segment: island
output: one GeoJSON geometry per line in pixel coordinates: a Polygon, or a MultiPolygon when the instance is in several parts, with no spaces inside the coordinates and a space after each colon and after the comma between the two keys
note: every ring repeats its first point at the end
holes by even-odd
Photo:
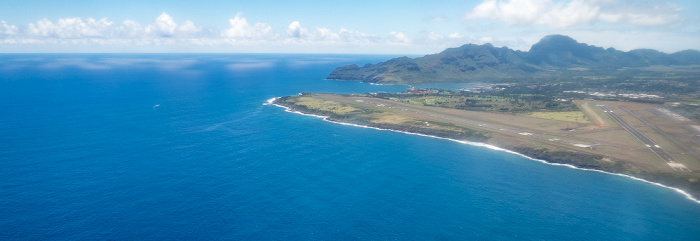
{"type": "Polygon", "coordinates": [[[567,37],[549,35],[529,52],[518,52],[502,48],[490,53],[503,56],[490,64],[475,64],[474,59],[492,46],[467,46],[460,56],[445,62],[443,53],[414,59],[400,58],[374,65],[339,67],[328,78],[388,84],[411,84],[430,83],[430,76],[437,76],[434,82],[467,82],[481,80],[474,88],[458,90],[410,87],[401,93],[364,93],[348,94],[310,93],[276,98],[273,103],[302,113],[323,116],[330,121],[432,136],[475,143],[482,143],[512,151],[546,162],[630,176],[682,190],[696,199],[700,196],[700,116],[699,85],[700,67],[694,65],[700,58],[693,50],[670,55],[650,50],[630,51],[638,56],[654,55],[662,59],[652,60],[639,57],[635,60],[625,57],[630,53],[579,44],[567,37]],[[454,66],[470,64],[475,68],[455,71],[454,66]],[[475,76],[459,77],[470,70],[475,76]],[[434,62],[424,60],[433,59],[444,59],[434,62]],[[650,88],[656,84],[663,87],[650,88]]]}
{"type": "MultiPolygon", "coordinates": [[[[687,80],[696,80],[700,75],[700,50],[686,50],[670,54],[648,49],[639,49],[626,52],[610,48],[604,48],[581,43],[567,36],[559,35],[551,35],[543,38],[526,52],[503,47],[497,48],[490,44],[477,45],[469,44],[456,48],[447,49],[439,53],[416,58],[401,57],[375,64],[366,64],[361,67],[355,64],[338,67],[326,78],[334,80],[346,80],[380,84],[406,84],[470,82],[583,82],[600,85],[612,84],[629,81],[636,87],[643,88],[637,81],[652,81],[646,86],[663,87],[667,90],[673,89],[682,91],[687,85],[687,80]]],[[[618,90],[626,90],[626,86],[612,85],[618,90]]]]}

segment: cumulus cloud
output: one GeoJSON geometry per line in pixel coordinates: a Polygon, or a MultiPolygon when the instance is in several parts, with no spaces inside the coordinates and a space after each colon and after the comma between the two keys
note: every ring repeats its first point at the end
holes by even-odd
{"type": "Polygon", "coordinates": [[[146,27],[146,32],[153,33],[160,36],[165,37],[172,37],[175,33],[176,28],[177,30],[177,25],[174,21],[172,17],[165,13],[163,13],[158,17],[157,17],[154,23],[146,27]]]}
{"type": "Polygon", "coordinates": [[[620,13],[616,14],[601,14],[599,18],[605,22],[614,23],[628,23],[640,26],[653,26],[664,25],[675,22],[679,17],[675,14],[671,14],[661,15],[663,14],[655,15],[648,14],[630,13],[620,13]]]}
{"type": "MultiPolygon", "coordinates": [[[[537,26],[529,31],[524,31],[520,28],[508,29],[464,29],[458,34],[455,29],[448,30],[451,20],[444,16],[431,16],[422,19],[425,27],[418,32],[390,32],[379,36],[345,28],[329,28],[322,26],[305,26],[297,20],[274,28],[265,22],[249,22],[240,12],[231,18],[224,18],[220,21],[228,21],[228,25],[218,29],[204,28],[189,20],[179,20],[165,13],[152,15],[154,20],[140,23],[132,20],[111,21],[105,18],[80,18],[42,19],[29,23],[10,23],[0,20],[0,44],[6,47],[1,51],[10,52],[49,52],[62,51],[79,52],[84,51],[97,52],[146,51],[161,52],[182,51],[205,52],[331,52],[424,53],[462,45],[468,43],[492,43],[497,46],[507,46],[525,50],[545,34],[567,34],[583,42],[600,44],[584,37],[606,30],[619,32],[618,37],[629,31],[647,32],[656,30],[655,38],[668,42],[674,32],[684,32],[690,36],[696,33],[697,23],[683,24],[681,16],[682,11],[677,5],[657,0],[481,0],[479,4],[465,14],[465,18],[476,23],[497,22],[513,26],[537,26]],[[507,39],[509,34],[521,36],[529,33],[532,37],[525,39],[507,39]],[[643,26],[671,26],[671,30],[643,26]],[[590,34],[573,35],[572,31],[592,32],[590,34]],[[485,38],[476,35],[485,34],[493,37],[485,38]],[[595,26],[595,28],[581,28],[576,26],[595,26]]],[[[697,39],[685,36],[684,48],[697,48],[698,44],[691,41],[697,39]]],[[[253,67],[253,63],[243,63],[232,68],[253,67]]],[[[640,42],[639,47],[658,48],[657,44],[644,46],[640,42]]],[[[601,37],[605,42],[610,38],[601,37]]],[[[639,39],[648,42],[653,40],[639,39]]]]}
{"type": "Polygon", "coordinates": [[[368,34],[363,33],[355,30],[351,30],[343,28],[341,28],[338,34],[341,40],[345,41],[346,42],[369,42],[373,41],[374,37],[368,34]]]}
{"type": "MultiPolygon", "coordinates": [[[[182,25],[178,25],[171,16],[166,13],[162,13],[159,17],[157,17],[153,23],[143,28],[146,34],[154,35],[160,37],[169,38],[179,36],[191,36],[196,34],[202,31],[202,27],[196,26],[193,22],[189,20],[185,21],[182,25]]],[[[140,30],[142,29],[138,23],[132,21],[126,20],[130,22],[124,22],[125,29],[129,30],[132,36],[137,35],[140,30]]]]}
{"type": "Polygon", "coordinates": [[[293,21],[288,27],[287,32],[287,36],[291,38],[291,40],[305,42],[313,42],[329,44],[359,44],[372,42],[372,36],[358,31],[342,28],[338,31],[335,31],[328,28],[320,27],[315,27],[313,31],[311,31],[304,27],[297,21],[293,21]]]}
{"type": "Polygon", "coordinates": [[[241,13],[238,13],[235,17],[229,20],[229,27],[221,32],[221,36],[226,38],[237,39],[260,39],[271,38],[275,36],[275,34],[271,26],[265,23],[257,23],[253,25],[250,25],[247,20],[243,17],[241,13]]]}
{"type": "Polygon", "coordinates": [[[444,36],[440,34],[434,32],[430,32],[428,35],[428,39],[434,41],[438,41],[444,39],[444,36]]]}
{"type": "Polygon", "coordinates": [[[315,39],[327,41],[337,41],[341,40],[341,38],[339,34],[334,32],[330,29],[317,27],[315,30],[315,39]]]}
{"type": "Polygon", "coordinates": [[[463,38],[463,36],[462,36],[457,32],[454,33],[449,35],[448,34],[448,38],[452,39],[456,39],[463,38]]]}
{"type": "Polygon", "coordinates": [[[401,32],[397,32],[393,31],[389,34],[393,37],[387,41],[391,44],[403,44],[410,43],[412,40],[403,33],[401,32]]]}
{"type": "Polygon", "coordinates": [[[298,38],[302,38],[308,35],[308,30],[305,28],[301,27],[301,26],[300,22],[296,21],[294,21],[288,25],[287,34],[289,37],[298,38]]]}
{"type": "Polygon", "coordinates": [[[47,19],[42,19],[34,23],[30,23],[27,30],[28,35],[36,37],[51,37],[69,39],[91,37],[97,37],[97,38],[109,36],[114,22],[109,21],[105,18],[98,20],[91,18],[85,20],[75,17],[77,18],[68,18],[60,19],[55,23],[47,19]]]}
{"type": "Polygon", "coordinates": [[[104,40],[117,41],[115,40],[138,39],[169,38],[181,36],[192,36],[202,31],[202,27],[197,26],[189,20],[180,25],[175,22],[172,17],[163,12],[154,22],[144,27],[132,20],[126,20],[121,24],[117,24],[104,18],[99,20],[92,18],[83,19],[78,17],[70,18],[62,18],[55,22],[47,19],[41,19],[34,23],[30,23],[24,32],[20,33],[17,28],[4,22],[0,22],[0,34],[13,35],[20,37],[38,39],[52,39],[76,41],[109,42],[104,40]]]}
{"type": "Polygon", "coordinates": [[[290,23],[287,29],[287,36],[291,38],[292,40],[301,41],[327,40],[337,40],[338,38],[337,34],[333,33],[330,29],[316,27],[313,32],[304,27],[298,21],[294,21],[290,23]]]}
{"type": "Polygon", "coordinates": [[[16,26],[9,24],[5,21],[0,21],[0,35],[14,35],[18,33],[18,29],[16,26]]]}
{"type": "Polygon", "coordinates": [[[177,29],[178,33],[183,34],[181,35],[187,36],[196,35],[196,34],[201,32],[202,31],[202,27],[200,26],[196,26],[192,21],[188,20],[181,25],[179,25],[177,29]]]}
{"type": "MultiPolygon", "coordinates": [[[[249,46],[243,50],[252,51],[276,51],[285,46],[299,46],[298,50],[304,49],[313,50],[318,46],[353,47],[372,45],[386,44],[386,38],[381,38],[353,30],[342,28],[335,30],[323,27],[306,28],[298,21],[291,22],[287,27],[286,35],[277,34],[269,24],[260,22],[252,24],[240,13],[228,20],[229,26],[220,30],[206,29],[189,20],[178,22],[171,16],[166,13],[161,13],[152,22],[144,24],[131,20],[126,20],[120,23],[111,21],[105,18],[101,19],[86,18],[63,18],[56,20],[43,19],[30,23],[24,28],[18,27],[4,21],[0,21],[0,44],[9,44],[26,45],[28,50],[30,45],[39,46],[48,46],[44,49],[52,50],[51,46],[61,45],[61,51],[71,51],[80,50],[82,45],[88,45],[94,48],[100,46],[113,46],[127,49],[131,48],[144,49],[155,47],[162,49],[173,49],[181,51],[177,46],[197,46],[210,49],[217,50],[216,46],[240,47],[249,46]]],[[[411,42],[403,33],[395,33],[391,41],[396,43],[411,42]]]]}
{"type": "Polygon", "coordinates": [[[623,6],[615,0],[596,0],[592,1],[580,0],[567,0],[560,2],[555,2],[551,0],[485,0],[465,15],[467,19],[486,19],[499,21],[512,25],[541,25],[559,28],[567,28],[573,26],[590,24],[598,22],[631,24],[641,26],[656,26],[669,24],[679,19],[677,6],[671,4],[649,6],[641,4],[634,7],[627,5],[623,6]]]}

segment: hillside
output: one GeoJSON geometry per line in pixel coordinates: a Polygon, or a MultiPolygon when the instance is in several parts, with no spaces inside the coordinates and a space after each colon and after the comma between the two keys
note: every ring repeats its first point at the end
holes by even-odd
{"type": "Polygon", "coordinates": [[[490,44],[479,45],[469,44],[456,48],[447,49],[439,53],[413,59],[405,57],[397,58],[375,64],[367,64],[361,67],[357,65],[342,66],[334,70],[327,78],[337,80],[360,80],[364,82],[387,84],[413,84],[435,82],[472,82],[511,81],[536,78],[541,79],[552,79],[575,76],[598,76],[617,75],[629,69],[644,71],[644,67],[661,66],[700,65],[700,50],[686,50],[671,54],[663,53],[655,50],[641,49],[626,52],[610,48],[606,49],[578,42],[568,36],[551,35],[543,38],[526,52],[513,50],[506,47],[497,48],[490,44]]]}

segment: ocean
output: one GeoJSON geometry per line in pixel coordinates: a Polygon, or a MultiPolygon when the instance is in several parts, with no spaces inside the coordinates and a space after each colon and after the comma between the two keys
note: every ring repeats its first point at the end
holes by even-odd
{"type": "Polygon", "coordinates": [[[700,204],[671,189],[627,177],[542,163],[516,154],[484,146],[464,144],[449,140],[333,123],[318,117],[296,114],[265,102],[271,98],[307,92],[352,93],[403,91],[407,86],[383,86],[323,79],[336,67],[348,64],[376,63],[398,56],[382,55],[262,54],[4,54],[0,56],[0,240],[324,240],[700,240],[700,204]]]}

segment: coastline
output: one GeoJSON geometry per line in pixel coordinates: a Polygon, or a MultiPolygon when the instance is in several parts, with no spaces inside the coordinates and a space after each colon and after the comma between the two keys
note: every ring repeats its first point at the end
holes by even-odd
{"type": "Polygon", "coordinates": [[[399,130],[382,128],[365,125],[329,120],[330,116],[327,116],[311,114],[301,112],[289,107],[275,103],[275,101],[282,97],[275,97],[267,100],[263,105],[273,105],[285,109],[285,112],[320,118],[325,121],[337,124],[346,125],[357,127],[379,130],[384,131],[389,131],[412,135],[416,135],[421,136],[452,141],[473,146],[484,147],[493,150],[500,151],[521,156],[530,160],[539,162],[545,164],[556,166],[562,166],[578,170],[591,171],[624,177],[673,190],[685,197],[685,198],[698,204],[700,204],[700,199],[695,197],[688,192],[676,187],[669,186],[664,184],[651,181],[642,178],[624,174],[589,168],[578,167],[572,164],[551,162],[541,159],[534,158],[518,152],[493,145],[487,143],[461,140],[420,133],[403,131],[399,130]]]}

